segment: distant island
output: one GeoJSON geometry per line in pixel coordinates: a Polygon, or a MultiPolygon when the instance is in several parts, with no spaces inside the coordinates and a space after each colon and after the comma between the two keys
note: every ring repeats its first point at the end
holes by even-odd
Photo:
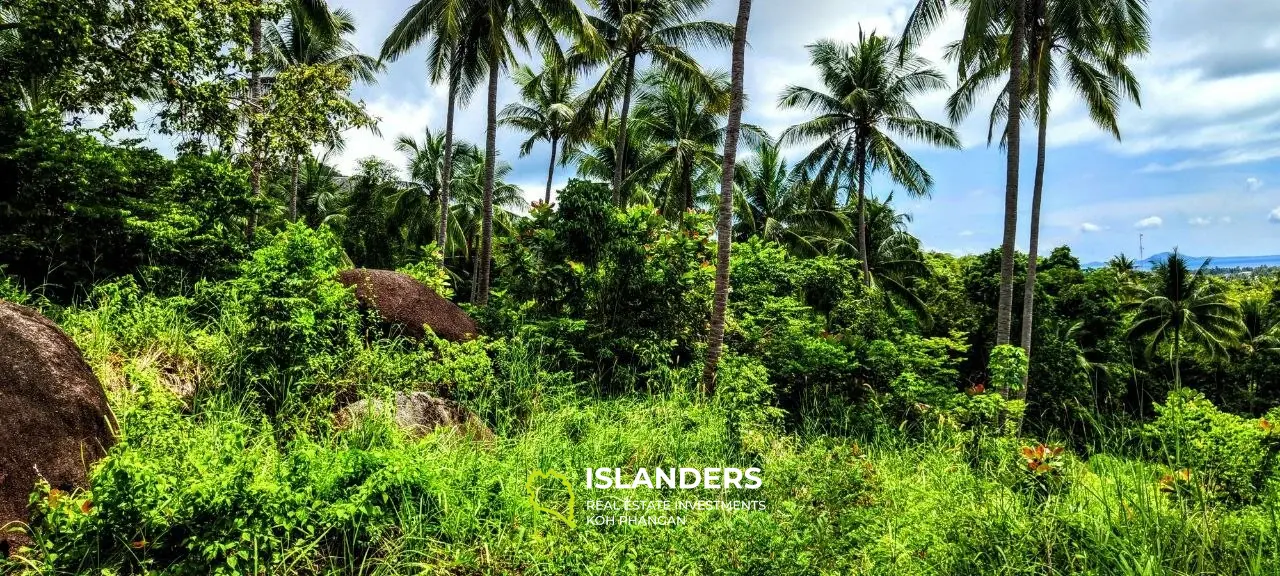
{"type": "MultiPolygon", "coordinates": [[[[1252,256],[1229,256],[1199,257],[1182,254],[1190,267],[1194,269],[1199,267],[1208,260],[1210,269],[1249,269],[1267,267],[1280,267],[1280,255],[1252,256]]],[[[1165,262],[1172,252],[1161,252],[1136,262],[1136,267],[1141,270],[1151,270],[1156,263],[1165,262]]],[[[1081,266],[1085,269],[1106,267],[1107,262],[1091,262],[1081,266]]]]}

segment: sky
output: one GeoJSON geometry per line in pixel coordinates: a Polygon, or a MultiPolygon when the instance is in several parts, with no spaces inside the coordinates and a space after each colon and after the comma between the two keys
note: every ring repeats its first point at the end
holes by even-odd
{"type": "MultiPolygon", "coordinates": [[[[1141,107],[1127,103],[1120,114],[1121,142],[1095,127],[1080,104],[1061,89],[1051,104],[1040,246],[1042,255],[1065,243],[1084,262],[1104,260],[1120,252],[1138,255],[1140,233],[1146,256],[1176,247],[1193,256],[1280,255],[1280,3],[1275,0],[1154,0],[1150,2],[1152,42],[1150,55],[1132,64],[1142,85],[1141,107]]],[[[820,39],[854,41],[860,28],[894,36],[900,32],[913,0],[755,0],[750,25],[745,77],[748,102],[744,120],[762,126],[774,135],[805,118],[804,113],[776,108],[777,97],[787,85],[822,87],[809,63],[806,45],[820,39]]],[[[894,204],[914,217],[909,229],[930,249],[960,254],[982,252],[1000,244],[1006,164],[1002,152],[986,146],[985,110],[990,107],[990,96],[974,109],[979,112],[958,127],[965,149],[943,151],[905,141],[905,146],[936,179],[929,198],[912,199],[899,189],[894,204]]],[[[405,158],[393,149],[394,139],[403,133],[420,139],[424,129],[443,130],[445,87],[429,85],[425,71],[425,52],[421,47],[391,64],[376,85],[356,87],[355,93],[380,120],[381,138],[366,131],[351,131],[337,164],[348,171],[361,157],[380,156],[402,166],[405,158]]],[[[363,52],[376,55],[386,35],[411,4],[411,0],[329,0],[355,14],[358,28],[354,41],[363,52]]],[[[550,148],[545,143],[535,147],[529,156],[518,158],[520,134],[500,128],[498,142],[501,158],[515,167],[509,181],[522,187],[530,199],[542,197],[550,148]]],[[[1026,250],[1035,149],[1035,128],[1024,128],[1018,248],[1026,250]]],[[[942,61],[942,46],[959,37],[959,18],[950,19],[927,39],[920,52],[954,80],[954,67],[942,61]]],[[[484,142],[484,98],[479,96],[457,116],[459,138],[484,142]]],[[[945,123],[945,91],[921,97],[915,105],[925,117],[945,123]]],[[[733,23],[737,0],[712,0],[702,18],[733,23]]],[[[705,68],[729,70],[728,49],[695,51],[705,68]]],[[[879,197],[895,192],[889,181],[876,177],[869,192],[879,197]]],[[[505,77],[500,88],[499,105],[513,101],[516,89],[505,77]]],[[[557,188],[573,176],[571,166],[556,175],[557,188]]]]}

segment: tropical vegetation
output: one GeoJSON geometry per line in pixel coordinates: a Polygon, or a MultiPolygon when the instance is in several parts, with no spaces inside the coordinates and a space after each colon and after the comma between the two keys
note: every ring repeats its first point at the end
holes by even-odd
{"type": "Polygon", "coordinates": [[[861,31],[807,46],[818,84],[748,95],[750,0],[738,0],[733,24],[707,19],[707,0],[419,0],[408,5],[375,56],[362,55],[351,40],[367,14],[337,10],[319,0],[124,0],[82,3],[14,0],[0,10],[0,299],[39,309],[70,335],[101,382],[119,426],[117,444],[92,469],[87,487],[32,486],[32,522],[15,527],[30,543],[0,560],[4,574],[1280,574],[1280,276],[1273,268],[1221,275],[1173,250],[1150,266],[1119,253],[1104,265],[1084,266],[1068,246],[1038,249],[1051,95],[1081,99],[1098,128],[1118,139],[1122,101],[1140,102],[1133,60],[1150,49],[1146,1],[916,2],[901,33],[861,31]],[[1005,150],[1004,234],[999,248],[963,256],[932,250],[916,236],[908,201],[927,202],[937,185],[920,150],[960,148],[956,125],[982,103],[993,87],[988,140],[1005,150]],[[475,340],[413,339],[362,307],[336,275],[351,266],[402,271],[462,307],[482,330],[475,340]],[[386,63],[426,53],[422,79],[447,93],[441,126],[380,126],[353,87],[378,83],[386,63]],[[464,406],[493,433],[479,439],[446,426],[422,436],[400,429],[391,413],[344,421],[342,407],[420,391],[464,406]],[[584,468],[619,468],[621,474],[672,467],[761,469],[761,488],[601,490],[579,484],[584,468]],[[1016,251],[1020,120],[1038,129],[1029,254],[1016,251]],[[379,129],[396,152],[339,167],[344,133],[379,129]],[[169,155],[118,135],[135,126],[144,103],[178,145],[169,155]],[[665,501],[664,525],[606,522],[600,507],[665,501]],[[920,57],[921,41],[949,15],[964,20],[942,63],[920,57]],[[771,132],[742,120],[750,106],[774,105],[802,113],[798,124],[771,132]],[[510,162],[518,155],[545,158],[546,183],[523,189],[510,162]],[[459,135],[455,116],[468,105],[484,109],[483,143],[459,135]],[[576,493],[528,491],[552,472],[562,473],[576,493]],[[916,106],[929,94],[948,97],[947,118],[930,118],[916,106]],[[696,51],[728,50],[729,70],[704,69],[696,51]],[[516,87],[511,105],[498,107],[505,74],[516,87]],[[498,150],[500,130],[519,138],[519,149],[498,150]],[[957,67],[953,87],[940,66],[957,67]]]}

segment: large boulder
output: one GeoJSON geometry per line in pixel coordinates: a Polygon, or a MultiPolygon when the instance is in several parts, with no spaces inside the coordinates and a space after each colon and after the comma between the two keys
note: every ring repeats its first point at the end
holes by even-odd
{"type": "Polygon", "coordinates": [[[360,400],[340,410],[336,418],[339,428],[349,427],[373,414],[392,414],[397,427],[416,438],[429,434],[439,427],[448,427],[474,440],[488,441],[493,439],[493,434],[480,418],[464,407],[453,401],[436,397],[424,392],[396,392],[390,407],[386,401],[379,399],[360,400]]]}
{"type": "MultiPolygon", "coordinates": [[[[101,385],[75,345],[61,329],[36,311],[0,300],[0,525],[29,521],[29,498],[38,480],[42,478],[55,488],[65,491],[88,487],[88,469],[114,442],[113,432],[116,426],[101,385]]],[[[0,535],[0,553],[12,552],[26,540],[4,530],[0,535]]]]}
{"type": "Polygon", "coordinates": [[[352,269],[339,272],[339,280],[343,285],[356,287],[356,296],[362,305],[377,311],[384,320],[402,326],[405,334],[415,338],[422,338],[425,334],[424,326],[429,327],[437,336],[450,341],[463,341],[473,339],[479,332],[475,322],[458,306],[410,276],[394,271],[371,269],[352,269]]]}

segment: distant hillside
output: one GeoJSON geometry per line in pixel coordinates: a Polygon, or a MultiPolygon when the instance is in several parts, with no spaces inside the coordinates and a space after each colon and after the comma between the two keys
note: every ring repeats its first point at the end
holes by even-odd
{"type": "MultiPolygon", "coordinates": [[[[1253,268],[1265,266],[1280,267],[1280,255],[1256,256],[1225,256],[1203,257],[1181,254],[1191,268],[1199,268],[1206,260],[1210,260],[1210,268],[1253,268]]],[[[1157,262],[1162,262],[1167,260],[1171,252],[1162,252],[1150,256],[1144,260],[1137,262],[1137,268],[1143,270],[1151,270],[1157,262]]],[[[1106,266],[1106,262],[1091,262],[1081,266],[1085,268],[1098,268],[1106,266]]]]}

